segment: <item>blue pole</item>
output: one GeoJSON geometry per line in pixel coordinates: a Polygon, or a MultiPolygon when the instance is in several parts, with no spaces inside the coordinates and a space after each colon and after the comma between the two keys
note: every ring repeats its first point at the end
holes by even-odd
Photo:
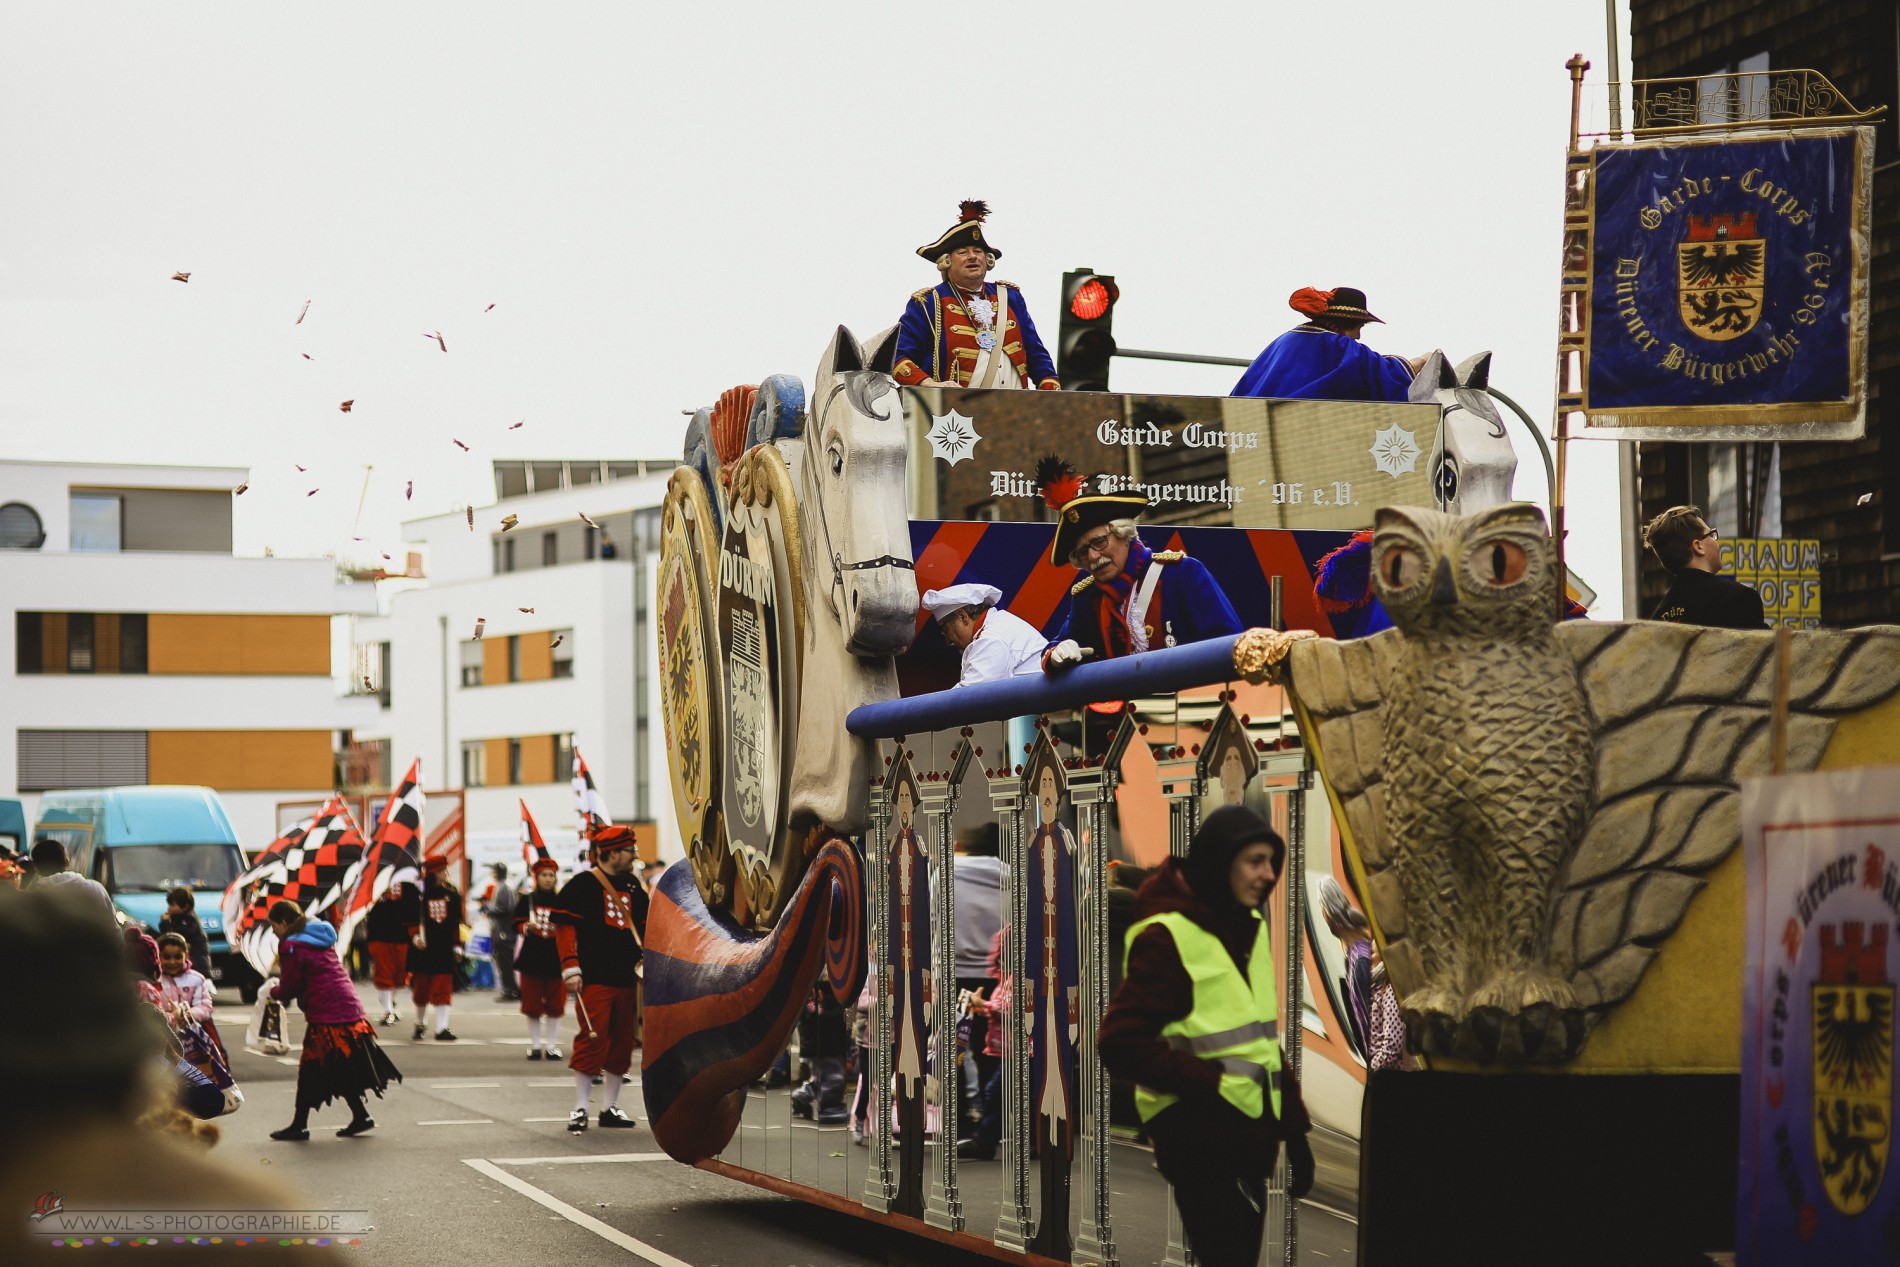
{"type": "Polygon", "coordinates": [[[873,739],[927,733],[978,723],[1057,711],[1100,701],[1148,697],[1239,678],[1233,662],[1234,646],[1243,633],[1185,645],[1080,666],[1054,674],[1034,674],[860,706],[847,715],[847,729],[854,735],[873,739]]]}

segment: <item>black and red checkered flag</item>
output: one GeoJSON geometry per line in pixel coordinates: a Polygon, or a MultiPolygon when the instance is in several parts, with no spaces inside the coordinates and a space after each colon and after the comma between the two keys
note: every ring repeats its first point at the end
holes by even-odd
{"type": "Polygon", "coordinates": [[[524,867],[531,871],[537,861],[554,861],[524,800],[519,803],[521,816],[520,834],[524,867]]]}
{"type": "Polygon", "coordinates": [[[578,746],[573,748],[573,765],[572,784],[576,799],[577,833],[582,858],[586,860],[591,844],[591,834],[596,828],[611,825],[612,819],[604,799],[597,788],[578,746]]]}
{"type": "Polygon", "coordinates": [[[248,915],[254,894],[273,875],[281,869],[283,856],[290,850],[299,847],[317,819],[313,817],[296,825],[257,853],[245,869],[227,888],[221,900],[222,925],[233,945],[242,930],[242,920],[248,915]]]}
{"type": "Polygon", "coordinates": [[[391,888],[404,884],[421,885],[419,860],[423,842],[425,799],[420,780],[419,756],[382,808],[356,887],[348,899],[339,929],[339,943],[347,945],[355,928],[376,901],[381,900],[391,888]]]}
{"type": "Polygon", "coordinates": [[[265,863],[265,873],[242,913],[234,940],[240,952],[260,975],[267,975],[277,950],[277,939],[268,922],[268,912],[275,901],[286,900],[297,903],[307,918],[316,919],[339,906],[358,883],[367,845],[341,797],[333,797],[300,840],[265,863]]]}

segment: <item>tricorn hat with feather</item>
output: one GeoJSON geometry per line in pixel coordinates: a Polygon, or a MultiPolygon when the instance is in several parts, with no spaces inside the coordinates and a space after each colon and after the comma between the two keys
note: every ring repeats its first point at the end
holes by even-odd
{"type": "Polygon", "coordinates": [[[1084,536],[1100,525],[1121,519],[1133,519],[1147,509],[1150,503],[1146,495],[1133,489],[1116,493],[1088,494],[1086,479],[1076,473],[1072,465],[1057,455],[1051,454],[1039,459],[1036,468],[1036,485],[1046,505],[1058,512],[1057,529],[1052,543],[1049,562],[1061,567],[1084,536]]]}
{"type": "Polygon", "coordinates": [[[960,247],[973,245],[981,247],[993,257],[1000,258],[1001,252],[983,236],[983,224],[988,214],[987,202],[967,198],[960,203],[958,221],[932,242],[918,248],[916,253],[926,260],[933,262],[960,247]]]}

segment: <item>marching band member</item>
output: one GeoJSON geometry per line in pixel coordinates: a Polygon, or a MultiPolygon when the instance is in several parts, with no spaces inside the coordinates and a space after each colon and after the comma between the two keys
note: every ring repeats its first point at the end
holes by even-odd
{"type": "Polygon", "coordinates": [[[637,862],[634,834],[628,827],[608,824],[589,833],[594,865],[571,879],[555,898],[553,919],[564,985],[575,996],[580,1029],[569,1064],[575,1075],[576,1105],[568,1119],[569,1132],[587,1131],[592,1080],[604,1071],[604,1103],[597,1122],[603,1128],[633,1128],[638,1122],[616,1104],[630,1067],[637,1034],[637,986],[648,908],[647,894],[631,874],[637,862]]]}
{"type": "Polygon", "coordinates": [[[900,321],[893,376],[901,383],[914,386],[1057,389],[1059,385],[1053,360],[1037,334],[1018,285],[984,280],[1002,253],[986,241],[982,227],[988,211],[986,202],[965,199],[957,223],[932,242],[917,249],[917,255],[935,264],[944,281],[913,293],[900,321]]]}
{"type": "Polygon", "coordinates": [[[1323,291],[1308,287],[1296,291],[1289,299],[1290,306],[1307,320],[1271,342],[1245,372],[1230,395],[1287,399],[1406,402],[1411,380],[1427,358],[1420,356],[1411,360],[1374,353],[1360,341],[1363,325],[1382,321],[1367,310],[1365,292],[1349,286],[1323,291]]]}
{"type": "Polygon", "coordinates": [[[414,932],[408,965],[412,978],[412,999],[418,1011],[412,1038],[415,1042],[424,1039],[429,1004],[436,1006],[436,1040],[457,1041],[457,1036],[448,1028],[456,967],[464,953],[461,930],[464,923],[464,898],[447,880],[448,857],[438,855],[424,858],[421,922],[414,932]]]}
{"type": "Polygon", "coordinates": [[[387,1026],[395,1025],[400,1019],[395,1009],[395,991],[409,984],[408,960],[412,927],[407,915],[415,908],[416,896],[407,884],[398,883],[391,885],[370,908],[366,921],[372,978],[382,1009],[379,1025],[387,1026]]]}
{"type": "Polygon", "coordinates": [[[1041,631],[1000,606],[1002,592],[994,586],[978,583],[965,583],[927,591],[921,599],[924,607],[938,622],[946,640],[961,652],[962,671],[957,686],[966,686],[1038,672],[1047,641],[1041,631]]]}
{"type": "Polygon", "coordinates": [[[556,942],[555,918],[559,865],[543,848],[531,867],[535,887],[518,903],[514,919],[519,948],[514,961],[520,987],[520,1012],[527,1018],[530,1041],[529,1060],[561,1060],[558,1033],[566,1002],[560,957],[556,942]]]}
{"type": "Polygon", "coordinates": [[[1060,513],[1049,562],[1057,567],[1066,559],[1086,574],[1071,587],[1069,608],[1058,638],[1042,658],[1043,669],[1051,672],[1074,666],[1089,658],[1112,658],[1241,632],[1239,618],[1205,566],[1180,551],[1152,551],[1139,537],[1134,518],[1150,505],[1144,493],[1086,494],[1084,480],[1060,459],[1050,455],[1038,462],[1037,477],[1045,502],[1060,513]]]}

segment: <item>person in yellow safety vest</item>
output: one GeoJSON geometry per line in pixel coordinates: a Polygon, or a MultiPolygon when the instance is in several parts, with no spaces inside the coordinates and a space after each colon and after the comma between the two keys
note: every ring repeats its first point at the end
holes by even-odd
{"type": "Polygon", "coordinates": [[[1305,1135],[1311,1129],[1295,1078],[1283,1069],[1271,942],[1261,908],[1280,876],[1285,845],[1264,819],[1242,805],[1226,805],[1208,814],[1184,858],[1170,858],[1137,892],[1136,921],[1127,934],[1126,975],[1103,1019],[1098,1049],[1109,1072],[1136,1085],[1137,1108],[1154,1147],[1157,1166],[1171,1184],[1189,1244],[1203,1267],[1254,1266],[1260,1253],[1268,1179],[1284,1142],[1291,1172],[1289,1189],[1294,1198],[1307,1194],[1314,1182],[1314,1159],[1305,1135]]]}

